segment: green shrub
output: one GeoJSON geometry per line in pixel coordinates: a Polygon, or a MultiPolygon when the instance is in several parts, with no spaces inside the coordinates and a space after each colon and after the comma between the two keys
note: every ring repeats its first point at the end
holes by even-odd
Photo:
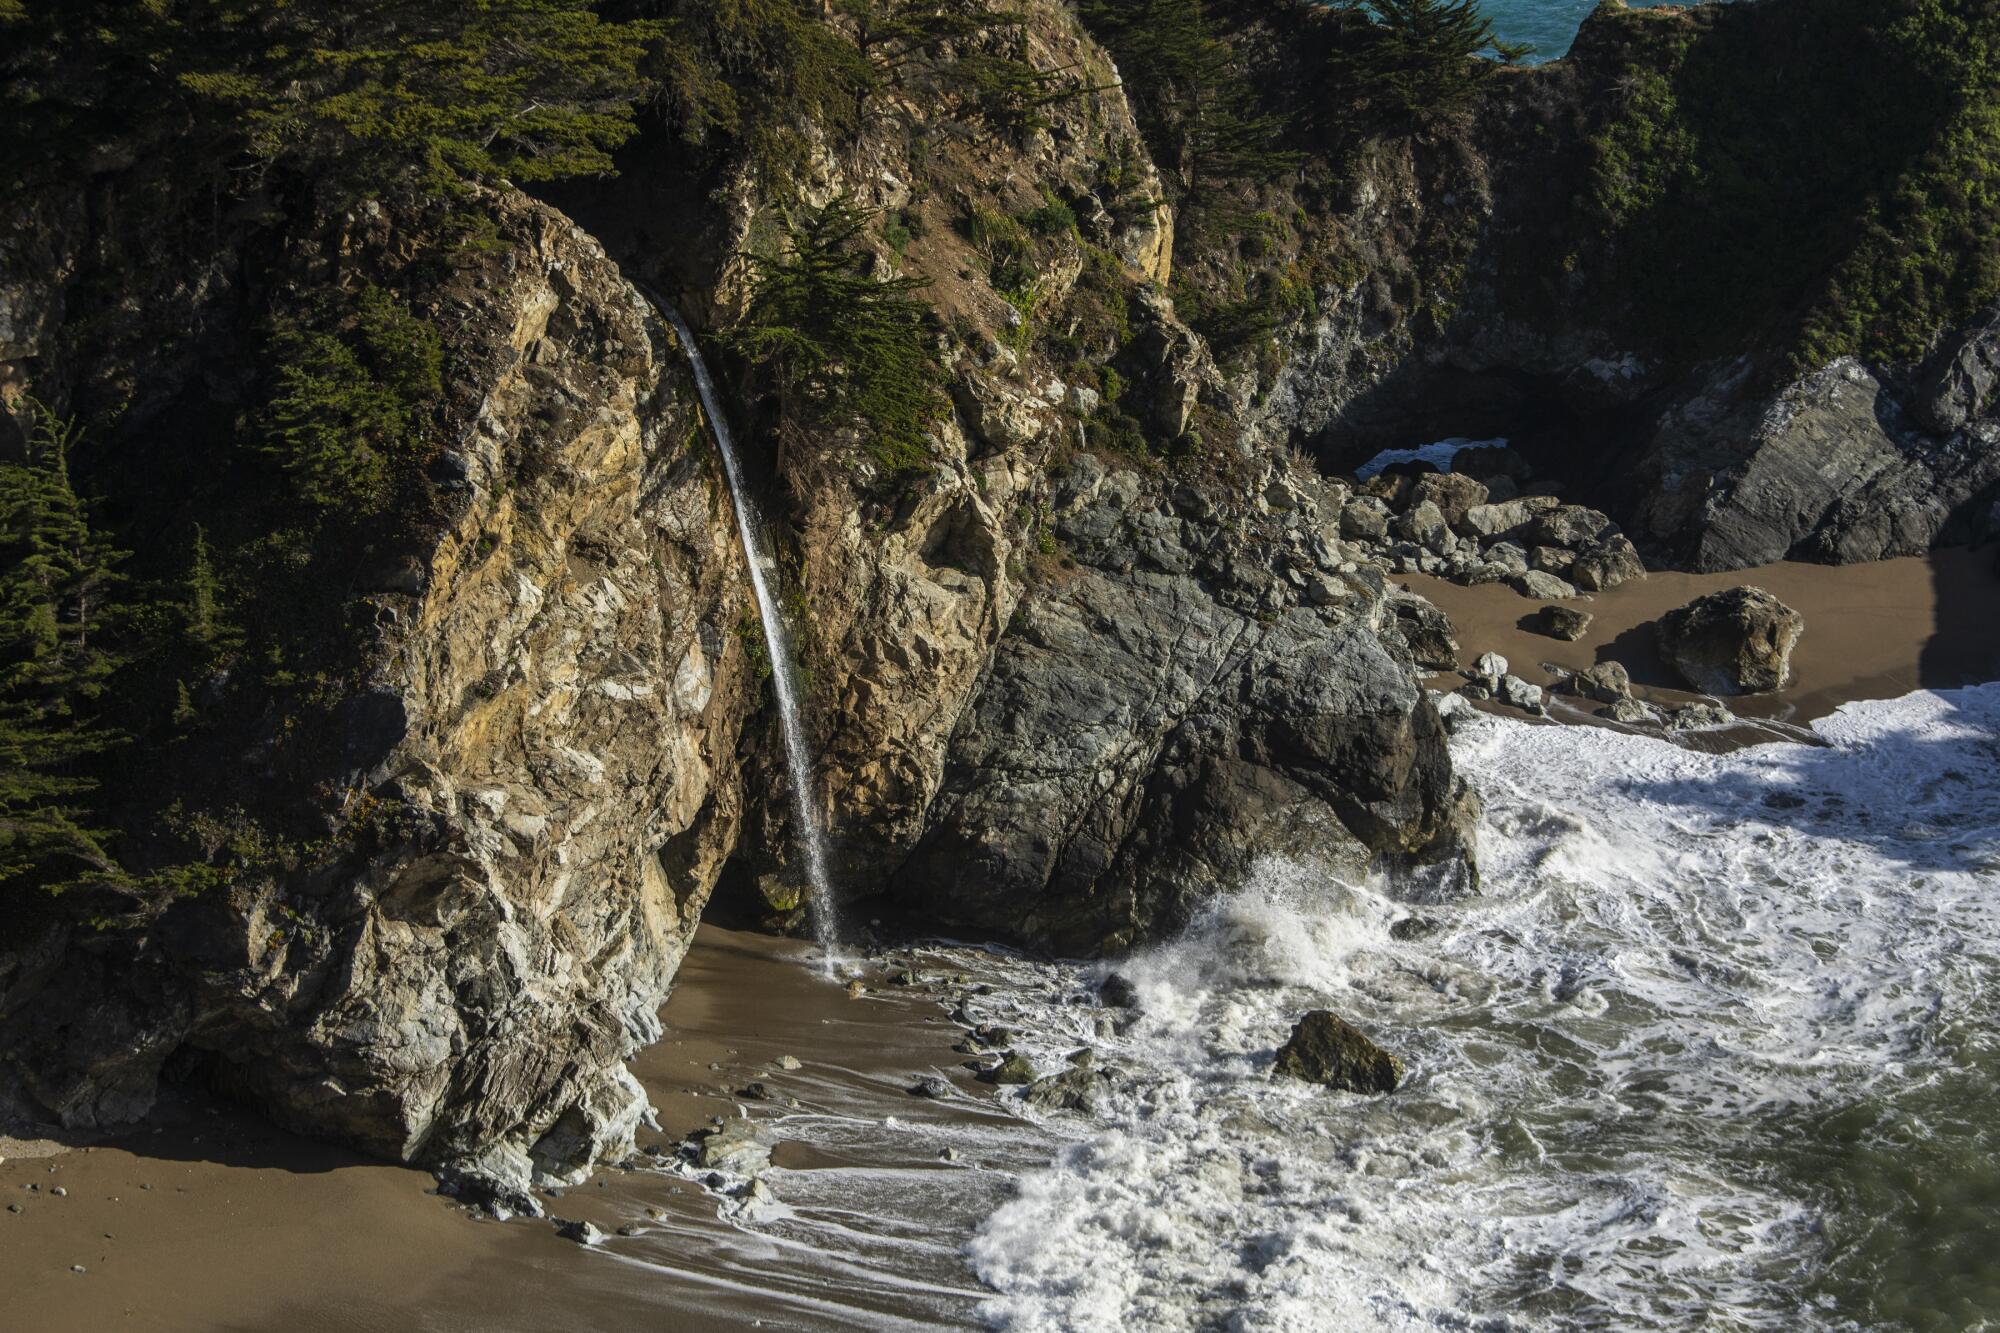
{"type": "Polygon", "coordinates": [[[389,499],[397,473],[420,461],[423,444],[420,420],[441,387],[441,346],[437,333],[388,292],[370,286],[360,292],[351,310],[332,315],[324,307],[311,318],[284,316],[274,321],[272,341],[276,362],[276,382],[263,413],[254,448],[278,464],[291,483],[291,495],[311,512],[354,519],[378,512],[389,499]]]}
{"type": "Polygon", "coordinates": [[[858,243],[873,218],[843,196],[792,221],[784,254],[754,256],[750,300],[742,319],[727,339],[742,355],[771,371],[789,408],[820,425],[859,426],[869,432],[869,452],[890,471],[919,470],[932,457],[930,431],[947,406],[928,328],[929,309],[911,294],[928,284],[906,277],[880,281],[861,272],[858,243]]]}
{"type": "Polygon", "coordinates": [[[1074,234],[1077,230],[1077,219],[1073,209],[1044,185],[1043,190],[1044,203],[1020,215],[1020,222],[1027,231],[1037,236],[1050,237],[1066,234],[1074,234]]]}
{"type": "Polygon", "coordinates": [[[235,171],[293,169],[359,197],[408,188],[453,191],[465,180],[538,180],[610,170],[611,152],[633,132],[632,106],[646,89],[637,69],[646,43],[663,35],[658,24],[602,21],[591,0],[520,0],[471,4],[456,0],[88,0],[19,4],[0,53],[0,78],[20,119],[8,129],[2,166],[13,179],[71,172],[88,153],[168,127],[201,158],[235,171]]]}

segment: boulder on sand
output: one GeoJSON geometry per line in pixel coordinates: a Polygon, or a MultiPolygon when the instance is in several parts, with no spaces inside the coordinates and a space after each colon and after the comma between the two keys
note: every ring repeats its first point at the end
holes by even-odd
{"type": "Polygon", "coordinates": [[[1368,1093],[1384,1093],[1396,1090],[1403,1072],[1400,1061],[1331,1011],[1317,1010],[1309,1012],[1297,1022],[1290,1038],[1278,1051],[1273,1072],[1343,1090],[1368,1093]]]}
{"type": "Polygon", "coordinates": [[[1761,693],[1780,689],[1790,678],[1790,656],[1804,628],[1803,617],[1767,591],[1746,585],[1704,596],[1663,617],[1659,623],[1660,653],[1693,688],[1710,694],[1733,695],[1761,693]]]}
{"type": "Polygon", "coordinates": [[[1573,608],[1555,605],[1546,605],[1540,611],[1537,627],[1541,632],[1551,637],[1567,641],[1573,641],[1583,638],[1593,618],[1590,613],[1573,608]]]}

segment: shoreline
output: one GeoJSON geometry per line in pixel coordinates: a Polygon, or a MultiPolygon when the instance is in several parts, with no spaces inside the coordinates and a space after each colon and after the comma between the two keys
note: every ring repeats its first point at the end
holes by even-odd
{"type": "MultiPolygon", "coordinates": [[[[250,1113],[176,1093],[136,1130],[95,1139],[0,1139],[0,1210],[0,1271],[10,1320],[41,1331],[293,1328],[312,1333],[395,1327],[441,1333],[651,1324],[685,1328],[965,1325],[987,1297],[952,1237],[1011,1193],[1012,1175],[1048,1143],[970,1077],[948,1006],[979,985],[931,975],[908,987],[881,983],[911,949],[877,952],[856,967],[870,983],[858,997],[822,974],[807,943],[702,925],[662,1013],[667,1035],[632,1059],[662,1127],[640,1133],[638,1165],[606,1165],[580,1187],[537,1192],[550,1218],[495,1223],[440,1198],[429,1175],[286,1134],[250,1113]],[[739,1223],[741,1182],[705,1189],[699,1172],[646,1169],[648,1149],[670,1158],[686,1137],[717,1118],[751,1118],[769,1134],[781,1227],[739,1223]],[[871,1187],[956,1210],[929,1235],[860,1236],[862,1258],[814,1251],[811,1227],[859,1228],[871,1187]],[[606,1233],[603,1245],[581,1246],[556,1234],[555,1218],[587,1222],[606,1233]],[[941,1100],[910,1096],[910,1084],[931,1075],[950,1086],[941,1100]]],[[[1867,566],[1780,565],[1721,575],[1662,573],[1573,604],[1594,615],[1586,637],[1565,643],[1523,628],[1543,604],[1496,585],[1466,588],[1417,575],[1397,578],[1451,616],[1465,662],[1496,650],[1532,681],[1543,661],[1574,669],[1612,659],[1626,664],[1639,697],[1668,704],[1701,697],[1673,687],[1647,632],[1658,615],[1706,592],[1747,582],[1769,589],[1807,618],[1790,686],[1773,694],[1728,702],[1746,720],[1801,725],[1851,701],[2000,679],[2000,582],[1987,553],[1958,551],[1867,566]]],[[[1565,706],[1561,721],[1601,722],[1565,706]]]]}
{"type": "MultiPolygon", "coordinates": [[[[813,1324],[810,1294],[763,1291],[744,1283],[746,1235],[727,1216],[728,1203],[693,1179],[607,1164],[579,1187],[536,1191],[549,1217],[496,1222],[440,1197],[429,1174],[294,1136],[243,1110],[176,1093],[135,1129],[99,1138],[0,1139],[0,1280],[10,1324],[55,1333],[91,1333],[104,1329],[285,1329],[324,1333],[395,1327],[436,1333],[626,1327],[652,1318],[686,1331],[813,1324]],[[587,1221],[606,1234],[605,1244],[586,1247],[557,1235],[555,1219],[587,1221]]],[[[668,1033],[630,1063],[650,1095],[661,1130],[641,1130],[639,1162],[653,1149],[667,1156],[713,1116],[771,1118],[775,1171],[799,1176],[846,1166],[842,1153],[810,1142],[814,1116],[851,1120],[863,1105],[889,1106],[907,1120],[1012,1121],[960,1067],[959,1031],[928,987],[874,986],[882,959],[864,964],[872,985],[858,998],[820,972],[804,942],[702,926],[662,1014],[668,1033]],[[959,1094],[944,1102],[911,1098],[903,1089],[918,1075],[946,1076],[959,1094]],[[748,1102],[737,1094],[751,1081],[766,1083],[773,1100],[748,1102]],[[802,1062],[796,1072],[776,1066],[784,1054],[802,1062]],[[786,1116],[800,1116],[804,1132],[788,1131],[786,1116]]],[[[939,1287],[963,1286],[967,1306],[986,1294],[964,1270],[940,1275],[939,1287]]],[[[854,1291],[850,1319],[866,1318],[870,1292],[854,1291]]],[[[893,1327],[897,1311],[872,1312],[893,1327]]]]}
{"type": "MultiPolygon", "coordinates": [[[[1741,585],[1762,587],[1802,614],[1806,627],[1792,656],[1792,679],[1773,693],[1723,698],[1721,702],[1745,722],[1804,726],[1856,700],[1897,698],[1920,689],[1948,689],[2000,679],[2000,576],[1991,550],[1954,549],[1869,564],[1826,566],[1789,562],[1718,574],[1653,573],[1610,590],[1559,603],[1592,614],[1588,632],[1577,641],[1556,640],[1529,627],[1544,604],[1498,583],[1469,587],[1421,574],[1393,576],[1393,582],[1428,599],[1451,619],[1463,669],[1488,650],[1507,658],[1514,673],[1534,684],[1549,684],[1544,663],[1575,672],[1611,660],[1626,666],[1637,699],[1671,707],[1709,698],[1687,688],[1657,651],[1655,629],[1660,616],[1702,595],[1741,585]]],[[[1449,672],[1427,677],[1428,686],[1450,692],[1465,682],[1449,672]]],[[[1562,721],[1613,725],[1582,709],[1565,707],[1562,721]]],[[[1496,706],[1506,716],[1522,716],[1510,707],[1496,706]]]]}

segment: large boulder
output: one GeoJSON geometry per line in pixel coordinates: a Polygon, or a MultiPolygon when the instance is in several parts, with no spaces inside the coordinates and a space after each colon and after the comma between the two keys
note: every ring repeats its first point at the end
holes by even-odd
{"type": "Polygon", "coordinates": [[[1347,1091],[1366,1093],[1394,1092],[1403,1074],[1402,1062],[1331,1011],[1315,1010],[1303,1016],[1278,1052],[1272,1072],[1347,1091]]]}
{"type": "Polygon", "coordinates": [[[1448,658],[1448,625],[1417,600],[1392,594],[1377,570],[1341,571],[1303,516],[1262,512],[1228,494],[1081,458],[1073,462],[1051,505],[1051,530],[1072,567],[1027,591],[952,739],[924,836],[892,877],[893,892],[932,923],[1013,937],[1061,953],[1117,952],[1180,928],[1206,900],[1235,886],[1259,856],[1277,852],[1345,873],[1363,873],[1378,857],[1448,863],[1463,844],[1463,785],[1454,778],[1441,720],[1415,681],[1408,657],[1448,658]],[[1320,603],[1306,595],[1307,574],[1350,588],[1345,601],[1320,603]],[[1276,574],[1270,552],[1280,550],[1300,582],[1276,574]]]}
{"type": "Polygon", "coordinates": [[[1734,695],[1769,692],[1781,688],[1790,678],[1790,656],[1804,628],[1803,617],[1767,591],[1748,585],[1704,596],[1662,618],[1659,629],[1660,651],[1692,688],[1711,694],[1734,695]]]}

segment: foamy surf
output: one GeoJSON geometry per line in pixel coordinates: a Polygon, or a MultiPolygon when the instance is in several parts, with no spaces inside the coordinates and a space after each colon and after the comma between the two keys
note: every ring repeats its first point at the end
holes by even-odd
{"type": "Polygon", "coordinates": [[[979,1314],[1004,1329],[1632,1328],[1975,1327],[2000,1294],[1983,1249],[2000,1195],[1989,1109],[2000,1064],[1992,1031],[2000,854],[2000,686],[1849,706],[1815,728],[1821,741],[1705,755],[1642,736],[1478,718],[1455,741],[1456,758],[1486,798],[1482,894],[1454,907],[1404,907],[1391,884],[1340,885],[1272,861],[1177,940],[1129,961],[1142,1013],[1121,1035],[1098,1035],[1069,997],[1088,971],[1014,962],[1015,984],[989,998],[996,1015],[1039,1037],[1045,1065],[1085,1039],[1131,1077],[1088,1128],[983,1224],[967,1253],[994,1293],[979,1314]],[[1371,1100],[1269,1079],[1264,1070],[1298,1013],[1332,1006],[1403,1056],[1411,1076],[1396,1095],[1371,1100]],[[1430,935],[1399,942],[1389,927],[1407,915],[1429,917],[1430,935]]]}

